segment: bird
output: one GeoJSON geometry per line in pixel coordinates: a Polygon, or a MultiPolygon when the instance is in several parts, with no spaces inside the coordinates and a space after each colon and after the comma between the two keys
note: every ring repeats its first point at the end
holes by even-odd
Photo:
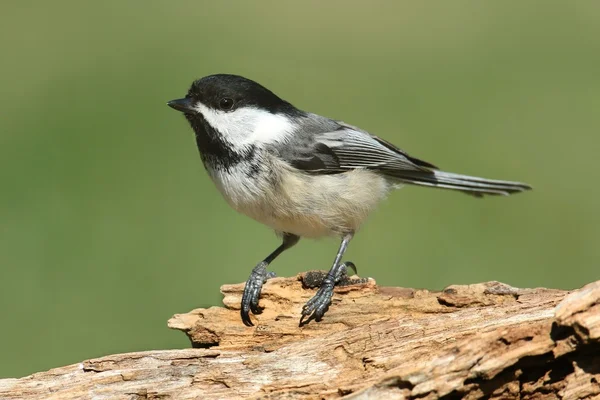
{"type": "Polygon", "coordinates": [[[275,274],[267,271],[270,264],[282,253],[297,244],[301,238],[338,237],[341,241],[332,265],[315,295],[302,308],[300,326],[314,320],[320,322],[330,305],[335,286],[353,264],[341,260],[351,240],[368,216],[391,191],[406,185],[413,185],[460,191],[476,197],[491,195],[508,195],[529,190],[531,186],[524,183],[483,178],[442,171],[432,164],[412,156],[388,141],[350,124],[299,109],[257,82],[238,75],[213,74],[194,81],[185,97],[167,102],[168,106],[183,113],[193,131],[202,162],[215,186],[232,208],[273,229],[281,239],[281,244],[253,268],[244,288],[240,309],[241,320],[247,326],[254,326],[250,313],[257,315],[262,312],[259,302],[262,285],[275,274]]]}

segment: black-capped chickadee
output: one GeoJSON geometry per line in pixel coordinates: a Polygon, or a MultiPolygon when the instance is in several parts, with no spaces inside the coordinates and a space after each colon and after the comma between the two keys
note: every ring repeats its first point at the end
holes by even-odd
{"type": "Polygon", "coordinates": [[[246,283],[241,304],[241,318],[246,326],[253,325],[248,312],[258,314],[262,311],[258,304],[262,285],[271,275],[266,268],[277,256],[297,243],[301,237],[314,238],[325,236],[340,236],[342,241],[332,266],[317,293],[303,308],[300,323],[321,319],[329,307],[334,287],[346,270],[347,264],[341,260],[350,240],[370,213],[392,190],[406,184],[456,190],[480,197],[484,195],[507,195],[531,189],[529,185],[522,183],[487,179],[440,171],[434,165],[413,157],[390,143],[349,124],[300,110],[254,81],[236,75],[216,74],[194,81],[185,98],[169,101],[169,106],[183,113],[194,131],[202,160],[211,178],[227,202],[236,210],[274,229],[282,238],[282,244],[253,269],[246,283]]]}

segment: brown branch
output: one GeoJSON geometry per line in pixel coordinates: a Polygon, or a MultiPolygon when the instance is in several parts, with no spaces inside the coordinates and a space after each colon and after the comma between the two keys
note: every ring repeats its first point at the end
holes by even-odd
{"type": "Polygon", "coordinates": [[[319,274],[300,278],[274,278],[265,285],[261,299],[265,312],[255,318],[256,328],[246,328],[240,321],[239,306],[243,284],[222,286],[225,308],[212,307],[174,316],[168,326],[186,332],[196,349],[142,352],[108,356],[18,379],[0,379],[0,399],[115,399],[166,398],[181,399],[296,398],[403,399],[418,398],[573,399],[600,398],[600,280],[574,292],[545,289],[519,289],[495,282],[465,286],[452,286],[436,293],[423,290],[377,287],[373,280],[356,281],[351,285],[337,288],[332,305],[322,322],[298,327],[301,307],[315,292],[302,286],[319,280],[319,274]]]}

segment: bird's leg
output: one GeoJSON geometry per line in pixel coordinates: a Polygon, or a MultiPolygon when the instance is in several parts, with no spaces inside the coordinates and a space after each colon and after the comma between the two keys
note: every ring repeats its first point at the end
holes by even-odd
{"type": "Polygon", "coordinates": [[[300,237],[289,233],[284,233],[282,244],[261,262],[254,267],[245,285],[241,303],[241,316],[243,323],[247,326],[254,326],[249,315],[249,310],[254,314],[260,314],[262,311],[258,304],[261,290],[265,281],[276,275],[273,273],[268,273],[267,270],[268,265],[284,251],[295,245],[299,241],[300,237]]]}
{"type": "Polygon", "coordinates": [[[302,312],[302,316],[300,320],[300,327],[314,319],[319,322],[329,307],[333,293],[334,288],[336,284],[342,277],[346,273],[347,267],[354,267],[353,263],[341,263],[341,260],[347,248],[349,243],[353,236],[353,232],[344,236],[338,251],[332,267],[327,274],[317,292],[304,306],[302,312]]]}

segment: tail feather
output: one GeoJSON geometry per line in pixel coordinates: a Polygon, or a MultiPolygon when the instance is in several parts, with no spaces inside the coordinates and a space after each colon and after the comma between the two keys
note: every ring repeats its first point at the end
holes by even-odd
{"type": "Polygon", "coordinates": [[[479,197],[486,195],[508,195],[525,191],[532,188],[525,183],[488,179],[452,173],[436,170],[428,171],[404,171],[401,176],[394,175],[395,178],[404,183],[455,190],[461,191],[479,197]]]}

